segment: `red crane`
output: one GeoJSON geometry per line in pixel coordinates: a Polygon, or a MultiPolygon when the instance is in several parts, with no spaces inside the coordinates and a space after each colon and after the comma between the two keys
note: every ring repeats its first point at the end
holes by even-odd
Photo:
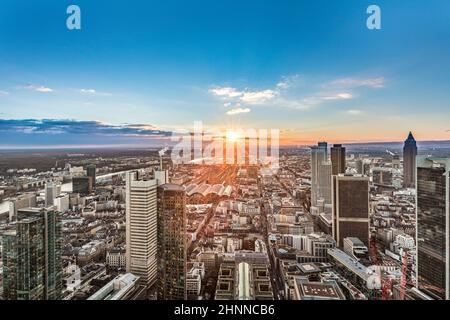
{"type": "Polygon", "coordinates": [[[405,298],[405,293],[407,282],[407,272],[408,260],[407,255],[408,257],[408,252],[406,251],[403,252],[402,263],[402,273],[400,287],[400,300],[404,300],[405,298]]]}

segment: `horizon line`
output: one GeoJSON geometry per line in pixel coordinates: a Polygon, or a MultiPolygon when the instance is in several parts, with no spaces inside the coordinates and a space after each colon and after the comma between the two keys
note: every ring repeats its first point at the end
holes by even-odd
{"type": "MultiPolygon", "coordinates": [[[[92,149],[96,148],[107,149],[158,149],[162,147],[168,147],[165,145],[154,146],[139,144],[87,144],[83,145],[40,145],[36,146],[32,145],[0,145],[0,151],[30,150],[44,150],[85,149],[92,149]]],[[[354,145],[365,145],[388,144],[400,144],[405,142],[403,141],[360,141],[344,142],[340,143],[334,141],[328,144],[339,144],[351,146],[354,145]]],[[[322,141],[327,142],[325,138],[316,142],[293,143],[280,144],[280,148],[290,148],[294,147],[299,148],[306,147],[310,147],[322,141]]],[[[444,140],[417,140],[417,143],[450,143],[450,139],[446,139],[444,140]]]]}

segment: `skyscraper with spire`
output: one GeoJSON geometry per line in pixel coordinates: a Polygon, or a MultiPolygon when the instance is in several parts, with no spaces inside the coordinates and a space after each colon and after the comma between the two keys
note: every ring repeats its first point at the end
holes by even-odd
{"type": "Polygon", "coordinates": [[[415,188],[416,172],[416,166],[417,146],[416,141],[413,136],[412,132],[410,132],[407,138],[404,143],[403,154],[403,165],[404,175],[403,186],[406,188],[415,188]]]}

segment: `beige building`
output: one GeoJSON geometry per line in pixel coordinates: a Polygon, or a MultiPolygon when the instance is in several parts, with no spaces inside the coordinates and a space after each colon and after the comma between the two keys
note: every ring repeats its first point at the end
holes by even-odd
{"type": "Polygon", "coordinates": [[[149,286],[155,283],[157,275],[157,183],[155,179],[147,180],[138,180],[136,172],[131,172],[126,174],[126,271],[139,277],[142,284],[149,286]]]}

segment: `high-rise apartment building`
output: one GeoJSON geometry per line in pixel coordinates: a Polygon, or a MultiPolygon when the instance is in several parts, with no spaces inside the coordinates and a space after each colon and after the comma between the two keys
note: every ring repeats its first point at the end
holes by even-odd
{"type": "Polygon", "coordinates": [[[157,272],[157,182],[155,179],[147,180],[139,180],[136,172],[129,172],[126,176],[126,270],[131,273],[139,277],[142,284],[146,286],[150,286],[156,282],[157,272]]]}
{"type": "Polygon", "coordinates": [[[404,143],[403,154],[403,165],[404,175],[403,186],[406,188],[415,188],[416,172],[416,166],[417,146],[416,141],[413,136],[411,132],[410,132],[407,138],[404,143]]]}
{"type": "Polygon", "coordinates": [[[3,237],[3,284],[4,298],[14,300],[56,300],[62,298],[62,235],[60,214],[56,211],[38,208],[27,208],[18,211],[17,220],[15,228],[4,233],[3,237]]]}
{"type": "Polygon", "coordinates": [[[333,176],[332,198],[333,200],[332,207],[333,235],[338,247],[343,247],[343,238],[352,237],[358,238],[367,246],[369,246],[369,178],[361,175],[341,175],[333,176]]]}
{"type": "Polygon", "coordinates": [[[417,266],[416,275],[418,288],[428,294],[438,299],[450,299],[450,219],[450,158],[441,159],[421,156],[417,158],[416,215],[417,266]]]}
{"type": "Polygon", "coordinates": [[[158,187],[158,300],[179,300],[186,299],[186,276],[187,272],[186,255],[187,248],[186,219],[186,199],[185,190],[183,186],[172,184],[165,184],[158,187]]]}
{"type": "Polygon", "coordinates": [[[344,147],[340,144],[334,144],[332,148],[331,149],[331,155],[332,171],[332,175],[344,174],[346,169],[346,148],[344,147]]]}

